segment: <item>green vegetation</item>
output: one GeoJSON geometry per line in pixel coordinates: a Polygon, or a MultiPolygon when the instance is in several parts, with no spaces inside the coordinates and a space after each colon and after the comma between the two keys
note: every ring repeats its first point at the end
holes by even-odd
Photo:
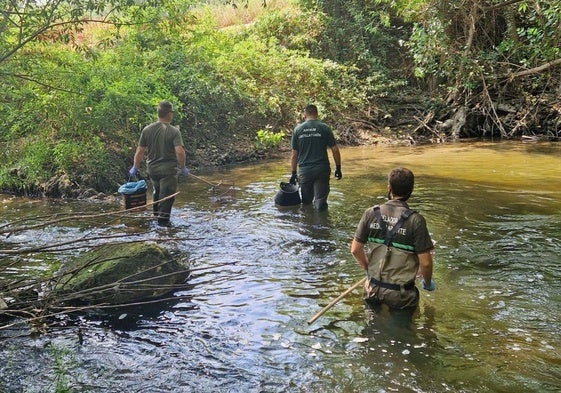
{"type": "Polygon", "coordinates": [[[498,135],[504,138],[543,135],[558,139],[561,128],[559,101],[559,70],[561,66],[561,6],[558,1],[441,0],[263,1],[221,1],[204,2],[169,0],[144,2],[142,7],[123,0],[79,0],[59,3],[2,3],[4,28],[0,41],[0,108],[3,118],[0,140],[5,154],[0,169],[0,190],[29,195],[78,196],[88,189],[112,194],[125,178],[141,128],[154,120],[157,101],[169,98],[177,107],[175,120],[185,137],[189,167],[248,160],[270,148],[282,145],[298,120],[301,108],[310,101],[318,104],[323,119],[333,124],[342,143],[363,143],[364,134],[375,138],[384,128],[401,124],[394,134],[425,140],[462,136],[498,135]]]}
{"type": "Polygon", "coordinates": [[[256,143],[255,145],[257,149],[271,149],[279,146],[286,134],[283,131],[277,132],[272,131],[268,129],[263,130],[257,130],[256,143]]]}
{"type": "Polygon", "coordinates": [[[76,391],[72,387],[70,379],[71,370],[74,365],[73,352],[66,346],[53,343],[49,343],[46,347],[53,363],[52,366],[54,374],[54,387],[53,391],[57,393],[70,393],[76,391]]]}

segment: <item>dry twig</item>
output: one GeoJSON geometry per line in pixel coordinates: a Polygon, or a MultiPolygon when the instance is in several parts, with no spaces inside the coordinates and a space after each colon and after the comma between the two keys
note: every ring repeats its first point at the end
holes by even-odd
{"type": "MultiPolygon", "coordinates": [[[[88,295],[109,293],[116,288],[122,288],[127,291],[134,291],[142,288],[167,289],[171,292],[184,288],[186,283],[163,285],[155,284],[156,280],[179,274],[189,276],[192,271],[202,271],[216,268],[216,266],[203,267],[196,269],[185,268],[184,270],[169,272],[146,277],[144,274],[157,270],[161,265],[148,268],[121,278],[111,284],[101,285],[78,291],[65,292],[61,290],[53,291],[49,289],[57,287],[61,289],[69,279],[85,269],[90,268],[95,264],[104,262],[108,260],[93,260],[80,268],[68,271],[60,271],[58,275],[39,277],[17,277],[13,280],[7,279],[0,281],[0,294],[6,301],[0,310],[0,319],[6,323],[0,326],[0,331],[25,324],[42,328],[52,319],[62,314],[98,309],[112,309],[161,302],[181,298],[176,296],[166,297],[132,303],[110,304],[99,302],[97,304],[75,305],[75,301],[85,299],[88,295]]],[[[129,233],[87,236],[50,244],[26,247],[16,247],[9,249],[0,249],[0,262],[4,262],[9,258],[15,258],[20,256],[41,253],[46,257],[73,250],[85,250],[107,245],[150,241],[158,243],[191,240],[180,237],[145,237],[146,233],[135,234],[133,239],[129,233]]],[[[23,231],[37,229],[56,224],[95,219],[102,217],[138,218],[125,213],[139,209],[134,207],[125,211],[114,211],[96,214],[72,215],[68,214],[23,218],[0,227],[0,234],[10,234],[23,231]]],[[[16,260],[9,260],[7,264],[3,263],[4,270],[8,267],[12,268],[20,262],[16,260]]]]}

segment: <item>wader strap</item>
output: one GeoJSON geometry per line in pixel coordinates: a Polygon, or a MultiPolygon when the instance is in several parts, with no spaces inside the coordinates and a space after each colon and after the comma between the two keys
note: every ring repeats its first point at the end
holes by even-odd
{"type": "Polygon", "coordinates": [[[372,277],[370,277],[370,283],[373,285],[388,289],[395,290],[411,290],[415,288],[415,283],[414,281],[406,284],[394,284],[390,283],[382,282],[372,277]]]}
{"type": "Polygon", "coordinates": [[[410,209],[405,209],[396,223],[393,227],[391,231],[387,231],[387,224],[382,218],[379,205],[374,205],[374,212],[377,220],[382,230],[385,235],[385,239],[384,244],[388,247],[390,247],[396,232],[400,229],[403,224],[407,219],[414,211],[410,209]]]}
{"type": "MultiPolygon", "coordinates": [[[[375,216],[385,236],[384,244],[386,245],[387,249],[386,258],[391,251],[391,245],[396,232],[401,228],[403,224],[414,211],[410,209],[404,210],[396,223],[393,227],[391,231],[387,231],[387,224],[382,218],[379,205],[375,205],[374,210],[375,216]]],[[[370,283],[376,286],[393,290],[398,290],[402,292],[406,290],[412,290],[415,286],[415,281],[405,284],[395,284],[383,282],[369,276],[370,283]]]]}

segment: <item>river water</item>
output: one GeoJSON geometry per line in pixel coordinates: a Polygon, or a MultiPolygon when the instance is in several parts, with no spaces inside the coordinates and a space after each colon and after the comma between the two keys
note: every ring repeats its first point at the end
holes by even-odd
{"type": "MultiPolygon", "coordinates": [[[[165,243],[173,252],[189,257],[193,271],[185,288],[176,292],[174,300],[136,308],[61,316],[40,334],[32,335],[23,327],[0,329],[0,392],[424,392],[557,392],[561,390],[561,258],[561,145],[545,143],[492,142],[465,142],[432,146],[343,148],[343,180],[332,182],[328,213],[276,208],[272,202],[280,181],[288,181],[288,158],[199,175],[211,182],[236,187],[218,198],[207,184],[192,177],[182,179],[170,229],[155,229],[148,213],[97,224],[82,222],[56,224],[42,230],[19,233],[4,242],[47,243],[92,235],[125,233],[132,238],[176,237],[182,239],[165,243]],[[406,166],[416,174],[416,187],[409,206],[425,215],[436,246],[434,275],[437,291],[422,291],[421,307],[410,324],[392,315],[371,315],[365,310],[359,289],[352,292],[311,325],[307,320],[363,276],[348,248],[363,210],[384,200],[387,174],[394,166],[406,166]]],[[[120,208],[114,204],[70,201],[31,200],[2,196],[2,222],[32,215],[109,211],[120,208]]],[[[3,277],[34,269],[48,269],[47,261],[27,256],[19,265],[2,270],[3,277]]]]}

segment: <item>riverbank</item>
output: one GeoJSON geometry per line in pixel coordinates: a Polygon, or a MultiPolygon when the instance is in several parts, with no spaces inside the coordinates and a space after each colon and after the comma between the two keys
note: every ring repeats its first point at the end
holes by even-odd
{"type": "MultiPolygon", "coordinates": [[[[466,138],[514,139],[558,141],[561,131],[561,117],[555,115],[555,110],[561,110],[551,101],[540,103],[541,110],[536,112],[531,132],[516,133],[511,128],[508,134],[488,125],[494,122],[492,115],[484,116],[477,108],[455,107],[444,107],[440,101],[441,110],[437,111],[431,109],[438,106],[439,100],[427,101],[419,91],[408,91],[406,95],[389,97],[377,101],[376,106],[371,105],[366,112],[368,116],[356,112],[343,117],[321,119],[332,127],[340,146],[401,145],[416,145],[440,143],[466,138]]],[[[126,173],[132,162],[137,135],[130,138],[128,149],[123,152],[120,136],[108,136],[106,144],[110,153],[98,157],[96,166],[84,165],[71,166],[73,170],[59,171],[44,181],[33,181],[24,167],[9,168],[10,175],[18,179],[15,186],[1,189],[0,192],[20,196],[83,199],[105,199],[115,196],[116,190],[127,178],[126,173]]],[[[196,173],[215,170],[231,165],[252,163],[270,159],[284,158],[288,161],[290,153],[290,139],[293,125],[276,129],[285,134],[281,140],[265,148],[257,139],[255,128],[245,127],[226,134],[216,129],[209,130],[179,123],[183,132],[188,168],[196,173]]],[[[511,105],[509,110],[496,113],[497,124],[507,124],[517,118],[517,113],[524,109],[511,105]]],[[[141,175],[148,177],[142,167],[141,175]]],[[[506,108],[506,103],[499,108],[506,108]]]]}

